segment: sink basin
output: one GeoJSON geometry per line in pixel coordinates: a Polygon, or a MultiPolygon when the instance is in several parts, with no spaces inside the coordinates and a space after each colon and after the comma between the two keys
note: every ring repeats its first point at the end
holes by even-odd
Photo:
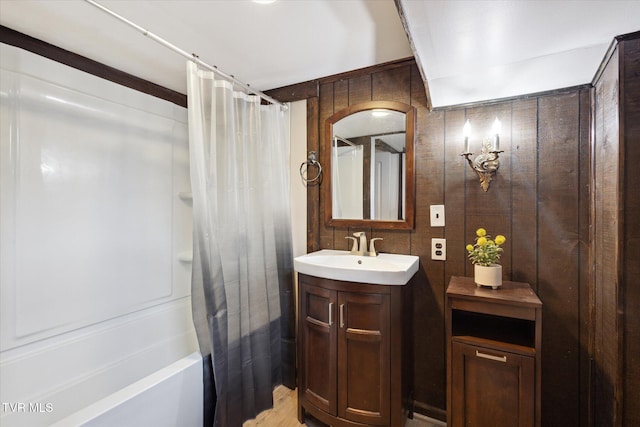
{"type": "Polygon", "coordinates": [[[419,260],[417,256],[382,253],[375,257],[352,255],[349,251],[331,250],[322,250],[294,258],[294,268],[299,273],[329,279],[365,283],[387,285],[405,285],[418,270],[419,260]]]}

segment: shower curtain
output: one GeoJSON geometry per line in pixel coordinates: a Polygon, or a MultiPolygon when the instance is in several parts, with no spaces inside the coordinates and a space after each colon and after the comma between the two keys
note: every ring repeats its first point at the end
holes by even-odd
{"type": "MultiPolygon", "coordinates": [[[[205,408],[205,425],[225,427],[241,426],[242,422],[255,417],[259,412],[272,407],[272,389],[283,381],[283,363],[290,362],[284,374],[294,375],[294,341],[292,277],[293,269],[289,201],[289,143],[285,125],[285,113],[277,105],[262,105],[259,97],[235,91],[230,81],[217,80],[211,72],[199,70],[196,64],[187,62],[190,165],[193,198],[194,244],[192,291],[193,315],[201,351],[206,361],[210,357],[213,374],[213,386],[205,381],[205,407],[215,402],[214,420],[210,419],[205,408]]],[[[285,378],[285,385],[295,387],[295,378],[285,378]]]]}

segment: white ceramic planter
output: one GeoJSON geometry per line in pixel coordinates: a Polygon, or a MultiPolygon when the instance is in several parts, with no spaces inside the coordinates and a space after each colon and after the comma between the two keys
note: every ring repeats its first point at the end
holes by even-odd
{"type": "Polygon", "coordinates": [[[474,280],[477,286],[484,286],[491,287],[495,289],[502,285],[502,266],[498,264],[493,264],[489,266],[474,265],[474,280]]]}

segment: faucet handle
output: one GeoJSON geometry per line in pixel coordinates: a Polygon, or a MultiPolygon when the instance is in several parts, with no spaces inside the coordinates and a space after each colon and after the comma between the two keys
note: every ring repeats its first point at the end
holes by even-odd
{"type": "Polygon", "coordinates": [[[377,256],[377,253],[375,249],[374,241],[379,240],[383,240],[383,238],[373,238],[371,239],[370,240],[369,255],[372,256],[377,256]]]}
{"type": "Polygon", "coordinates": [[[356,254],[358,250],[358,243],[356,238],[354,237],[348,236],[344,237],[347,239],[351,239],[353,240],[353,244],[351,250],[351,254],[356,254]]]}

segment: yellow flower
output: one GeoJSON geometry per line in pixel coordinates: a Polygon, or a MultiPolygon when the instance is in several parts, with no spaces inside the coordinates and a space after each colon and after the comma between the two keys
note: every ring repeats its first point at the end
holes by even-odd
{"type": "Polygon", "coordinates": [[[499,264],[501,255],[505,250],[500,246],[507,240],[504,235],[497,235],[494,237],[488,234],[484,228],[478,228],[476,231],[475,245],[467,244],[465,247],[468,253],[467,256],[474,265],[488,266],[492,264],[499,264]]]}

